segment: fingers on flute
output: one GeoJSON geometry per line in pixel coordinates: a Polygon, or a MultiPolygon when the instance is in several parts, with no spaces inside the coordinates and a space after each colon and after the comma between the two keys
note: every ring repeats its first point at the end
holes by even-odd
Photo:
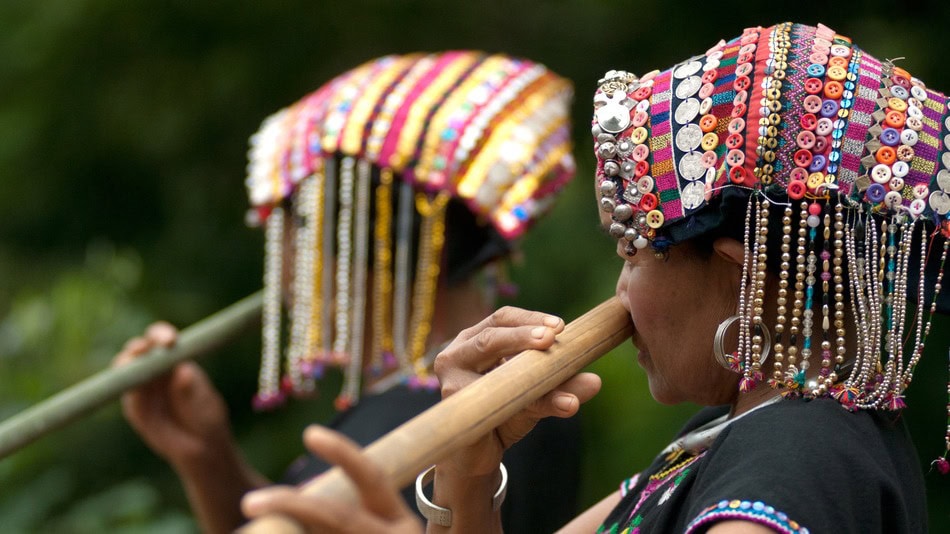
{"type": "Polygon", "coordinates": [[[158,321],[151,324],[146,330],[145,337],[153,342],[157,346],[168,348],[174,345],[177,340],[178,334],[177,328],[165,321],[158,321]]]}
{"type": "Polygon", "coordinates": [[[369,510],[386,519],[395,519],[410,513],[392,481],[378,465],[366,457],[358,445],[342,434],[317,425],[310,425],[304,433],[304,442],[309,450],[332,464],[340,466],[356,486],[360,493],[364,504],[369,510]]]}
{"type": "Polygon", "coordinates": [[[552,345],[556,335],[564,330],[564,322],[559,318],[548,314],[511,307],[504,307],[474,326],[465,330],[436,358],[435,365],[436,374],[442,377],[442,373],[449,374],[456,368],[460,368],[481,373],[499,364],[502,359],[527,349],[546,349],[552,345]]]}
{"type": "Polygon", "coordinates": [[[542,397],[541,402],[543,415],[562,417],[570,417],[577,413],[581,405],[595,396],[600,390],[602,381],[598,375],[591,373],[580,373],[562,384],[558,388],[542,397]]]}
{"type": "Polygon", "coordinates": [[[159,321],[150,325],[146,330],[143,336],[134,337],[128,340],[120,351],[113,360],[113,365],[123,365],[148,352],[157,347],[162,347],[167,348],[173,346],[177,339],[178,333],[176,328],[167,322],[159,321]]]}

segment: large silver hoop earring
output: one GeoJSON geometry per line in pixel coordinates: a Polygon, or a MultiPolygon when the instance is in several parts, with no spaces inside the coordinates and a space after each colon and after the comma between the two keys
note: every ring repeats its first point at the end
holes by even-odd
{"type": "Polygon", "coordinates": [[[713,348],[715,360],[721,367],[734,372],[739,372],[737,362],[731,355],[727,356],[724,346],[724,338],[729,327],[734,323],[742,318],[740,315],[734,315],[721,322],[718,327],[714,337],[713,348]]]}

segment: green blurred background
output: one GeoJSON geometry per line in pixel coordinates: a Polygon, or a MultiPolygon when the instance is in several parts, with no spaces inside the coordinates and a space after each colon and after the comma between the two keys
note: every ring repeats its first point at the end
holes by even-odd
{"type": "MultiPolygon", "coordinates": [[[[666,67],[752,25],[767,25],[786,20],[830,25],[879,58],[906,57],[900,64],[935,88],[950,90],[946,36],[950,2],[801,3],[786,9],[781,2],[706,5],[681,0],[649,3],[599,0],[503,1],[265,1],[1,0],[0,5],[0,419],[4,419],[103,368],[126,339],[158,317],[185,326],[261,287],[262,235],[242,225],[246,205],[243,183],[247,139],[263,118],[358,63],[386,53],[474,48],[528,57],[575,81],[577,94],[574,111],[579,174],[551,215],[524,242],[525,255],[511,272],[521,291],[516,303],[573,318],[611,294],[619,265],[610,242],[598,233],[589,179],[593,163],[589,140],[590,95],[602,73],[614,67],[639,72],[666,67]]],[[[0,461],[0,532],[187,532],[196,530],[175,475],[130,432],[115,404],[0,461]]],[[[584,409],[586,474],[582,489],[585,506],[615,488],[619,479],[643,467],[696,407],[664,407],[652,402],[628,344],[593,365],[606,378],[604,391],[584,409]]],[[[249,401],[255,387],[259,334],[255,330],[202,362],[229,401],[236,433],[255,466],[274,477],[301,451],[299,436],[304,424],[329,418],[331,394],[266,414],[252,414],[249,401]]],[[[910,396],[908,417],[924,466],[943,450],[946,320],[941,320],[910,396]]],[[[950,479],[927,475],[933,531],[950,531],[950,479]]]]}

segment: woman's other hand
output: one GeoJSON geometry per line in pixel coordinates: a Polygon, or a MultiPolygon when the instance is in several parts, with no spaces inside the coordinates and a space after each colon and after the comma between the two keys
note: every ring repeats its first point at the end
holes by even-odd
{"type": "MultiPolygon", "coordinates": [[[[121,400],[124,417],[151,449],[176,467],[187,467],[189,463],[200,462],[209,455],[229,448],[233,445],[225,402],[201,368],[193,362],[185,362],[177,365],[170,371],[150,382],[124,393],[121,400]]],[[[156,322],[149,326],[143,336],[130,339],[113,361],[114,366],[124,365],[144,355],[154,348],[170,348],[177,342],[178,330],[167,322],[156,322]]]]}
{"type": "Polygon", "coordinates": [[[304,442],[308,449],[328,462],[339,466],[354,483],[361,496],[360,502],[354,503],[327,497],[308,495],[299,489],[286,486],[274,486],[252,492],[246,495],[242,502],[242,510],[247,517],[252,519],[269,514],[282,514],[293,518],[309,532],[358,532],[419,533],[423,531],[417,516],[408,509],[397,489],[382,469],[364,455],[358,445],[341,434],[316,425],[307,428],[304,434],[304,442]]]}

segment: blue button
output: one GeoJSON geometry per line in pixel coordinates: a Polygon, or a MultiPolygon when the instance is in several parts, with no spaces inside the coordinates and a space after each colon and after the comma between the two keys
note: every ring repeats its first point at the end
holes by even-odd
{"type": "Polygon", "coordinates": [[[837,113],[839,107],[837,102],[833,100],[827,99],[823,101],[822,106],[820,111],[820,115],[827,118],[834,117],[837,113]]]}
{"type": "Polygon", "coordinates": [[[883,200],[887,192],[884,186],[881,184],[874,183],[869,186],[866,192],[866,195],[869,200],[874,203],[878,203],[883,200]]]}
{"type": "Polygon", "coordinates": [[[821,77],[825,75],[826,70],[824,66],[817,64],[813,63],[807,67],[807,71],[810,77],[821,77]]]}
{"type": "Polygon", "coordinates": [[[896,129],[888,127],[884,129],[880,135],[880,139],[881,143],[887,146],[897,146],[900,142],[900,133],[896,129]]]}
{"type": "Polygon", "coordinates": [[[814,155],[811,163],[808,168],[810,172],[814,173],[815,172],[823,171],[827,163],[826,156],[819,154],[814,155]]]}

